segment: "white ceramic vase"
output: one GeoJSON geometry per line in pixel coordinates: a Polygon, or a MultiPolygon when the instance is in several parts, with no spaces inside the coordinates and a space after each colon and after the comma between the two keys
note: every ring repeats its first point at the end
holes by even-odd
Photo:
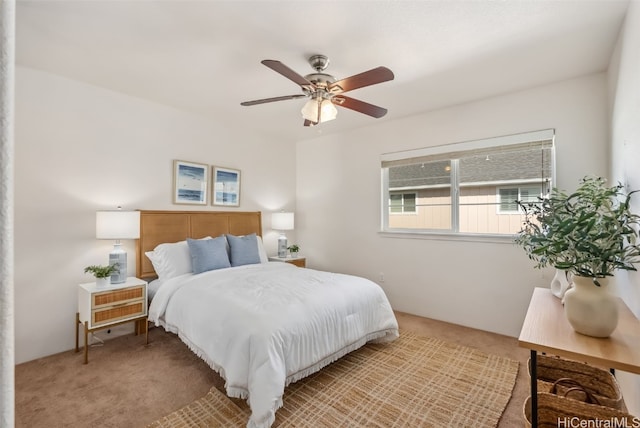
{"type": "Polygon", "coordinates": [[[96,278],[96,287],[101,288],[107,287],[110,285],[111,281],[111,276],[104,278],[96,278]]]}
{"type": "Polygon", "coordinates": [[[608,278],[597,278],[601,286],[596,286],[590,277],[573,276],[573,288],[566,291],[564,298],[564,308],[567,319],[576,332],[590,336],[604,338],[610,336],[617,326],[618,322],[618,303],[616,298],[608,289],[608,278]]]}
{"type": "Polygon", "coordinates": [[[553,295],[561,299],[565,296],[564,295],[571,285],[568,279],[568,274],[565,270],[556,269],[555,275],[550,284],[551,291],[553,295]]]}

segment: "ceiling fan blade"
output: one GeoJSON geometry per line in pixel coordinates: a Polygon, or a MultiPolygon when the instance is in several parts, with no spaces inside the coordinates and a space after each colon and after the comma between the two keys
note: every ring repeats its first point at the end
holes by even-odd
{"type": "Polygon", "coordinates": [[[286,100],[302,98],[309,97],[304,94],[297,94],[295,95],[283,96],[249,101],[239,103],[243,106],[250,106],[267,103],[286,100]]]}
{"type": "Polygon", "coordinates": [[[268,67],[304,88],[311,88],[315,89],[315,85],[302,76],[279,61],[275,60],[264,60],[260,62],[268,67]]]}
{"type": "Polygon", "coordinates": [[[394,79],[394,74],[390,69],[381,66],[359,74],[349,77],[343,79],[328,85],[329,91],[333,93],[341,93],[368,86],[380,83],[394,79]]]}
{"type": "Polygon", "coordinates": [[[383,117],[387,113],[387,109],[370,104],[356,99],[340,95],[333,97],[332,102],[337,105],[346,108],[377,118],[383,117]]]}

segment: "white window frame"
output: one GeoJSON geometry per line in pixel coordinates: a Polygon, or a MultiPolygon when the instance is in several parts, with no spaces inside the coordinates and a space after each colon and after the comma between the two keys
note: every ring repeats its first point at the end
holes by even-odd
{"type": "Polygon", "coordinates": [[[502,196],[500,193],[501,190],[510,190],[515,189],[517,192],[516,200],[523,201],[522,193],[522,189],[527,188],[531,188],[535,187],[538,191],[539,196],[542,192],[542,188],[538,181],[530,185],[506,186],[497,186],[496,191],[497,200],[496,213],[499,215],[505,215],[522,214],[523,210],[518,206],[513,210],[502,210],[502,196]]]}
{"type": "Polygon", "coordinates": [[[402,202],[401,206],[402,210],[401,212],[391,212],[391,202],[389,199],[389,215],[416,215],[418,209],[417,204],[418,196],[417,192],[406,191],[394,191],[389,194],[389,198],[393,194],[398,194],[402,195],[402,202]],[[405,195],[414,195],[414,211],[405,211],[405,195]]]}
{"type": "MultiPolygon", "coordinates": [[[[386,153],[381,155],[381,216],[380,233],[384,236],[392,237],[427,238],[454,240],[458,239],[467,240],[480,240],[494,242],[512,242],[514,235],[483,233],[462,233],[458,231],[459,217],[459,167],[457,158],[451,158],[451,168],[452,228],[447,230],[407,229],[389,228],[389,221],[390,212],[388,203],[389,189],[389,168],[385,164],[407,159],[435,157],[464,152],[520,145],[536,141],[551,141],[551,148],[555,151],[555,129],[546,129],[544,130],[536,131],[485,139],[456,143],[398,152],[386,153]]],[[[551,182],[555,184],[555,153],[552,158],[551,182]]]]}
{"type": "MultiPolygon", "coordinates": [[[[518,186],[512,187],[514,186],[497,186],[496,191],[497,200],[496,213],[499,215],[506,215],[517,214],[520,212],[519,208],[516,203],[514,210],[503,210],[502,207],[503,202],[501,190],[515,190],[516,195],[515,200],[520,200],[520,189],[518,186]]],[[[511,203],[510,201],[507,203],[511,203]]]]}

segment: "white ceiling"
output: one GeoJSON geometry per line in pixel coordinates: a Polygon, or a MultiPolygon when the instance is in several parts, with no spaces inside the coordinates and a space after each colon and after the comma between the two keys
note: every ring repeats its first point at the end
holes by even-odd
{"type": "Polygon", "coordinates": [[[628,5],[628,0],[590,0],[362,1],[169,1],[149,0],[117,1],[17,0],[17,63],[134,96],[215,118],[231,126],[249,127],[274,137],[299,140],[350,129],[590,73],[606,70],[628,5]],[[240,106],[241,101],[301,93],[297,85],[263,65],[261,59],[277,59],[304,76],[312,71],[306,58],[315,53],[327,54],[332,62],[326,72],[340,79],[383,65],[394,71],[395,80],[347,93],[351,97],[387,108],[390,112],[379,120],[340,107],[337,119],[313,128],[303,128],[300,110],[305,101],[298,99],[247,107],[240,106]]]}

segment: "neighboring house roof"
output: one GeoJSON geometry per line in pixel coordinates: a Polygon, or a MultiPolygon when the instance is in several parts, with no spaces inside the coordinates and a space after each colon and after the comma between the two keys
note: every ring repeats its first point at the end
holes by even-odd
{"type": "MultiPolygon", "coordinates": [[[[539,150],[491,152],[462,156],[459,161],[461,186],[507,183],[530,182],[551,178],[552,167],[551,148],[539,150]]],[[[450,184],[450,161],[447,159],[428,162],[420,162],[408,165],[395,166],[389,167],[389,189],[401,188],[405,189],[418,188],[440,187],[450,184]]]]}

